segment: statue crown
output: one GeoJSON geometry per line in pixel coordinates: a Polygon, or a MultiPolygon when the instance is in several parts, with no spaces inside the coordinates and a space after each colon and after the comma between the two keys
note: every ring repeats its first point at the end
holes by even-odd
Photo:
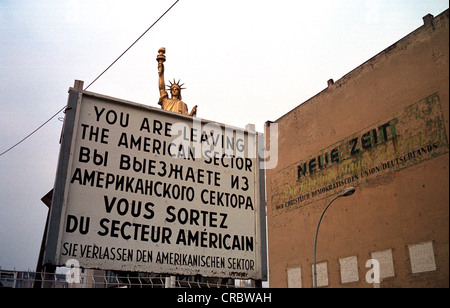
{"type": "Polygon", "coordinates": [[[173,83],[169,80],[170,85],[167,85],[168,89],[172,89],[173,86],[177,86],[181,89],[179,90],[183,90],[187,88],[183,88],[184,83],[182,84],[180,84],[180,79],[177,83],[175,80],[175,78],[173,83]]]}

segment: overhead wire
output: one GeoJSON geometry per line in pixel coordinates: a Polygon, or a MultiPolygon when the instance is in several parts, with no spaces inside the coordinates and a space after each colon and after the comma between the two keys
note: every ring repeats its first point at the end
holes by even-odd
{"type": "MultiPolygon", "coordinates": [[[[176,0],[160,17],[131,44],[121,55],[110,64],[107,68],[92,81],[84,90],[87,90],[91,86],[102,76],[121,58],[151,29],[181,0],[176,0]]],[[[10,151],[22,143],[26,140],[33,135],[64,110],[66,107],[65,105],[64,107],[33,131],[21,140],[0,154],[2,156],[10,151]]]]}
{"type": "Polygon", "coordinates": [[[122,53],[119,57],[115,60],[93,81],[83,90],[86,90],[94,83],[105,73],[117,62],[120,58],[134,46],[147,32],[157,23],[177,4],[180,0],[178,0],[165,12],[140,36],[122,53]]]}
{"type": "Polygon", "coordinates": [[[63,108],[59,110],[59,111],[46,121],[33,131],[21,140],[11,147],[0,154],[1,157],[3,155],[10,151],[30,137],[44,126],[49,122],[63,111],[66,107],[65,105],[63,108]]]}

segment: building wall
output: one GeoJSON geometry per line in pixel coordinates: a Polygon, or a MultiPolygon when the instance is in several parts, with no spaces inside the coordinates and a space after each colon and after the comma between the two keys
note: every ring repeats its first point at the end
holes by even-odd
{"type": "Polygon", "coordinates": [[[313,245],[318,220],[329,201],[347,186],[356,186],[355,195],[337,199],[327,211],[320,227],[317,249],[318,275],[319,285],[329,287],[449,287],[449,158],[448,154],[449,118],[449,10],[436,17],[429,15],[424,17],[424,25],[337,81],[329,81],[329,87],[276,121],[278,128],[278,164],[275,169],[267,170],[267,180],[270,287],[313,287],[313,245]],[[366,280],[366,275],[376,269],[376,265],[366,264],[372,258],[380,262],[381,284],[366,280]]]}

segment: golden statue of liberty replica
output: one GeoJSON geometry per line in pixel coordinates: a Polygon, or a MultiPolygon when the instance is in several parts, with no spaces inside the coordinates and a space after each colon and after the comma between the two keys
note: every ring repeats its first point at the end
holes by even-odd
{"type": "Polygon", "coordinates": [[[182,101],[181,92],[183,84],[180,85],[180,81],[174,82],[169,81],[170,85],[167,86],[171,94],[171,98],[169,98],[167,93],[166,88],[164,77],[164,63],[166,60],[165,52],[166,52],[165,48],[160,48],[158,52],[160,53],[157,57],[159,78],[159,84],[160,98],[158,104],[161,105],[162,109],[186,115],[191,116],[196,116],[197,106],[194,107],[190,113],[189,113],[187,105],[182,101]]]}

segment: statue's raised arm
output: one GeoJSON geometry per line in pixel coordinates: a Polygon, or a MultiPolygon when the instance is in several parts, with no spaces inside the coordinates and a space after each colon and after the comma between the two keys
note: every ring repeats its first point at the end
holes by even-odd
{"type": "Polygon", "coordinates": [[[164,63],[166,60],[165,52],[166,52],[165,48],[160,48],[158,52],[159,52],[158,56],[157,57],[158,64],[159,84],[160,97],[164,97],[162,96],[165,95],[167,96],[167,93],[165,89],[164,70],[164,63]]]}
{"type": "Polygon", "coordinates": [[[158,104],[161,105],[162,109],[183,114],[186,115],[195,116],[197,111],[197,106],[194,107],[190,113],[189,112],[186,104],[182,100],[181,94],[182,86],[185,84],[180,84],[180,81],[176,82],[170,82],[169,90],[172,96],[170,99],[166,90],[164,75],[164,63],[166,60],[165,52],[165,48],[159,48],[159,53],[157,57],[158,66],[159,82],[159,86],[160,98],[158,104]]]}

